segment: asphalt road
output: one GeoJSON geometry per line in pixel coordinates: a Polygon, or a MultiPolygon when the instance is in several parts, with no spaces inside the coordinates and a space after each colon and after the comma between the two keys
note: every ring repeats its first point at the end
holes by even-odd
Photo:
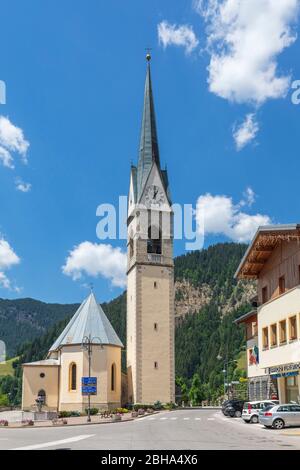
{"type": "Polygon", "coordinates": [[[209,450],[220,449],[257,449],[300,449],[300,437],[285,435],[286,431],[269,430],[259,425],[245,424],[241,419],[224,417],[220,411],[214,410],[179,410],[171,412],[163,412],[155,415],[124,423],[100,424],[64,427],[42,428],[10,429],[0,428],[0,449],[87,449],[105,450],[126,449],[167,450],[205,449],[209,450]]]}

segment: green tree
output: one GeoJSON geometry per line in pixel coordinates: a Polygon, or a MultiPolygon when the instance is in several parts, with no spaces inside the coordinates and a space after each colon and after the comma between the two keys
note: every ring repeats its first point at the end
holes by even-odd
{"type": "Polygon", "coordinates": [[[203,390],[201,384],[200,377],[198,373],[195,373],[193,377],[192,382],[191,388],[189,392],[189,397],[191,401],[192,405],[199,405],[204,398],[203,394],[203,390]]]}

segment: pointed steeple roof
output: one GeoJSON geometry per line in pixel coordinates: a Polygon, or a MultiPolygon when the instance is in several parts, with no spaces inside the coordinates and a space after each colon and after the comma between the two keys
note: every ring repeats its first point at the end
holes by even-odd
{"type": "Polygon", "coordinates": [[[143,190],[147,178],[151,169],[151,168],[154,161],[160,169],[160,164],[158,143],[156,125],[153,96],[151,78],[150,63],[151,55],[147,54],[147,67],[144,96],[144,103],[142,123],[140,142],[138,166],[137,169],[137,186],[138,198],[139,198],[143,190]]]}
{"type": "Polygon", "coordinates": [[[57,350],[63,346],[73,344],[81,344],[85,338],[90,336],[95,344],[111,345],[123,347],[122,343],[105,314],[101,306],[97,302],[92,291],[90,294],[80,306],[63,331],[51,347],[49,353],[57,350]]]}

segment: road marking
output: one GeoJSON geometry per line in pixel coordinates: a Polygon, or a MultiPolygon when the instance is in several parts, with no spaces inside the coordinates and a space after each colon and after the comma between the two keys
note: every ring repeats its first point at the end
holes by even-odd
{"type": "Polygon", "coordinates": [[[167,420],[169,418],[163,417],[161,417],[160,420],[167,420]]]}
{"type": "Polygon", "coordinates": [[[173,418],[169,418],[172,420],[177,420],[177,417],[171,417],[173,418]]]}
{"type": "Polygon", "coordinates": [[[188,417],[186,417],[182,419],[186,420],[190,420],[190,418],[188,417]]]}
{"type": "Polygon", "coordinates": [[[201,420],[201,418],[197,418],[196,416],[195,420],[201,420]]]}
{"type": "Polygon", "coordinates": [[[74,437],[61,440],[54,441],[38,444],[30,445],[22,447],[11,449],[14,450],[31,450],[54,446],[68,443],[75,442],[90,438],[96,435],[94,434],[90,435],[81,435],[74,437]]]}
{"type": "Polygon", "coordinates": [[[214,418],[207,418],[208,421],[214,421],[216,419],[214,418]]]}

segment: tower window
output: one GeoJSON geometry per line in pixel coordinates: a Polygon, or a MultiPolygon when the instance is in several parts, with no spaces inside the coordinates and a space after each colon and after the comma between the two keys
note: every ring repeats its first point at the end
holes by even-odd
{"type": "Polygon", "coordinates": [[[116,374],[116,368],[115,364],[112,364],[111,369],[111,391],[115,391],[116,374]]]}
{"type": "Polygon", "coordinates": [[[154,329],[156,332],[158,328],[158,324],[156,323],[154,323],[154,329]]]}
{"type": "Polygon", "coordinates": [[[158,282],[154,281],[154,288],[157,288],[157,283],[158,282]]]}
{"type": "Polygon", "coordinates": [[[69,372],[69,390],[74,391],[76,391],[77,387],[77,367],[75,363],[71,363],[70,365],[69,372]]]}
{"type": "Polygon", "coordinates": [[[149,226],[148,231],[147,249],[147,253],[158,254],[162,254],[162,246],[161,233],[159,229],[155,226],[149,226]]]}
{"type": "Polygon", "coordinates": [[[154,368],[157,369],[158,369],[158,362],[155,361],[154,364],[154,368]]]}
{"type": "Polygon", "coordinates": [[[134,243],[132,238],[130,238],[129,243],[129,252],[130,258],[132,258],[134,254],[134,243]]]}

